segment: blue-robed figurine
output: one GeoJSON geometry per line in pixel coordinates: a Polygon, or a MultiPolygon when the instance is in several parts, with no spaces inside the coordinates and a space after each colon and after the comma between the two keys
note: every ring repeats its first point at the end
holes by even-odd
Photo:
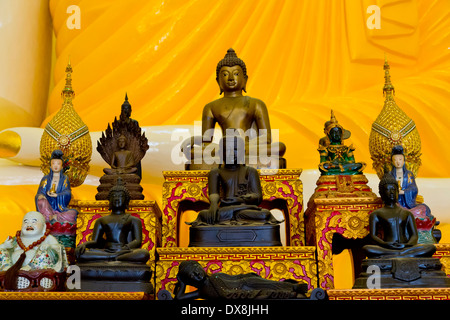
{"type": "Polygon", "coordinates": [[[431,231],[436,222],[436,218],[432,215],[429,207],[423,203],[418,204],[416,200],[418,193],[418,188],[415,179],[414,174],[410,171],[406,169],[404,150],[401,145],[393,146],[391,157],[393,167],[390,173],[396,180],[399,186],[399,194],[398,201],[399,205],[413,213],[415,217],[417,227],[419,231],[419,243],[436,243],[431,231]]]}
{"type": "Polygon", "coordinates": [[[72,196],[69,179],[64,173],[63,151],[59,150],[52,151],[50,163],[50,173],[42,178],[35,198],[36,209],[46,218],[46,222],[51,225],[52,234],[63,244],[67,247],[75,248],[76,217],[78,212],[74,209],[69,209],[68,206],[72,196]]]}

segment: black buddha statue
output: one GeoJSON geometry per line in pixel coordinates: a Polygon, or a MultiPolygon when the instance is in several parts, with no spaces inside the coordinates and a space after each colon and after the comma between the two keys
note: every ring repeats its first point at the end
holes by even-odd
{"type": "MultiPolygon", "coordinates": [[[[242,236],[243,227],[248,226],[277,226],[279,231],[279,224],[283,221],[278,221],[269,210],[259,207],[262,200],[262,191],[258,172],[255,168],[245,165],[245,149],[243,139],[237,135],[232,136],[225,136],[220,141],[221,165],[217,168],[211,169],[208,178],[208,188],[210,203],[210,208],[200,211],[195,221],[186,223],[190,225],[191,241],[194,234],[201,230],[206,231],[206,230],[213,231],[205,227],[214,227],[220,234],[211,234],[211,238],[216,238],[234,230],[226,227],[241,227],[239,232],[242,236]]],[[[231,234],[227,234],[227,240],[238,242],[238,239],[230,239],[231,234]]],[[[281,245],[278,239],[271,245],[281,245]]],[[[249,231],[248,237],[255,232],[249,231]]],[[[226,241],[221,244],[225,245],[226,241]]],[[[243,242],[239,245],[244,245],[243,242]]]]}
{"type": "Polygon", "coordinates": [[[450,287],[450,280],[442,270],[442,265],[439,259],[432,257],[437,248],[432,244],[418,244],[418,232],[413,214],[407,210],[398,205],[399,186],[392,174],[386,173],[379,183],[379,192],[385,207],[376,210],[371,213],[369,219],[369,231],[372,244],[365,245],[363,249],[366,253],[368,258],[362,261],[361,267],[362,271],[352,288],[357,289],[365,288],[378,289],[382,288],[445,287],[450,287]]]}
{"type": "Polygon", "coordinates": [[[95,222],[91,240],[77,246],[75,250],[77,264],[81,272],[81,288],[72,289],[75,291],[95,291],[140,292],[153,293],[153,286],[151,280],[152,271],[147,262],[151,256],[147,250],[141,248],[142,242],[142,221],[126,212],[130,201],[130,194],[119,178],[116,184],[110,191],[108,197],[111,213],[112,214],[98,218],[95,222]]]}
{"type": "Polygon", "coordinates": [[[119,177],[121,178],[130,193],[132,200],[142,200],[146,197],[142,194],[143,189],[140,184],[142,176],[141,160],[145,155],[147,150],[149,149],[148,140],[139,125],[138,121],[130,118],[131,112],[131,106],[128,101],[127,95],[125,101],[122,105],[120,119],[115,118],[111,126],[109,123],[107,128],[97,143],[97,150],[102,157],[110,167],[103,170],[104,174],[100,179],[100,184],[97,188],[98,192],[95,196],[96,200],[107,200],[109,192],[119,177]]]}
{"type": "Polygon", "coordinates": [[[431,257],[434,253],[436,249],[434,245],[428,244],[418,244],[418,233],[413,214],[409,211],[399,206],[398,202],[399,188],[396,180],[392,175],[386,174],[381,180],[379,184],[379,192],[384,204],[384,207],[376,210],[371,213],[369,220],[369,232],[374,244],[364,246],[363,249],[366,251],[369,258],[413,257],[431,257]]]}
{"type": "MultiPolygon", "coordinates": [[[[132,109],[132,107],[128,99],[127,92],[125,96],[125,100],[123,103],[121,107],[121,112],[119,118],[119,122],[126,123],[132,123],[135,127],[139,127],[139,122],[131,117],[132,109]]],[[[137,170],[136,173],[141,179],[142,177],[142,168],[141,161],[138,161],[135,165],[137,170]]]]}
{"type": "Polygon", "coordinates": [[[216,273],[212,275],[208,275],[197,261],[191,260],[180,262],[177,278],[178,281],[174,289],[175,299],[179,300],[194,299],[273,299],[295,299],[306,298],[305,294],[309,288],[306,283],[301,284],[291,280],[277,281],[265,279],[254,273],[235,275],[230,275],[223,273],[216,273]],[[187,284],[198,289],[194,291],[186,292],[187,284]]]}
{"type": "Polygon", "coordinates": [[[146,249],[141,249],[142,239],[142,226],[141,221],[137,218],[125,212],[128,208],[130,197],[129,193],[119,178],[117,184],[110,190],[108,198],[111,214],[107,216],[100,217],[95,222],[91,240],[84,243],[78,246],[75,251],[76,258],[78,262],[94,261],[125,261],[146,263],[149,258],[149,253],[146,249]]]}

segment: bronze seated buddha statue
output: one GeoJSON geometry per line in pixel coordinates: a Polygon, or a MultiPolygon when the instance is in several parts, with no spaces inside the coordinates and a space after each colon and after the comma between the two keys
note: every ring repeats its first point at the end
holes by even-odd
{"type": "Polygon", "coordinates": [[[190,246],[230,246],[281,245],[279,237],[279,224],[283,221],[278,221],[269,210],[259,207],[262,200],[262,191],[258,172],[255,168],[245,165],[244,140],[238,135],[224,137],[220,140],[221,160],[222,164],[217,168],[210,170],[208,177],[208,189],[210,204],[209,208],[199,212],[197,219],[186,224],[190,224],[190,246]],[[261,233],[269,232],[265,236],[261,233]],[[249,238],[255,240],[249,242],[249,238]]]}
{"type": "Polygon", "coordinates": [[[140,184],[142,175],[141,168],[141,160],[145,155],[149,147],[147,138],[145,137],[145,133],[141,133],[141,129],[137,121],[129,117],[131,111],[131,107],[128,102],[128,97],[126,97],[126,101],[123,103],[119,121],[116,117],[111,128],[110,124],[102,135],[97,144],[97,150],[110,167],[103,170],[104,174],[100,179],[100,184],[97,189],[96,200],[107,200],[109,191],[114,185],[119,176],[129,191],[132,200],[144,200],[143,189],[140,184]]]}
{"type": "Polygon", "coordinates": [[[362,261],[362,272],[360,276],[355,282],[354,288],[366,288],[370,273],[366,270],[370,267],[380,269],[379,286],[383,288],[416,287],[445,287],[450,286],[450,280],[441,269],[442,266],[438,258],[431,258],[437,248],[432,244],[418,244],[418,233],[413,214],[407,210],[398,205],[398,196],[399,192],[398,183],[392,175],[387,172],[379,183],[379,192],[385,207],[373,211],[369,217],[369,231],[371,243],[362,247],[368,258],[362,261]]]}
{"type": "Polygon", "coordinates": [[[216,80],[220,89],[220,94],[224,93],[224,96],[205,105],[202,114],[202,136],[194,136],[184,141],[181,148],[188,161],[185,169],[194,170],[202,170],[217,167],[217,161],[220,156],[217,152],[219,148],[213,141],[215,124],[218,124],[222,132],[222,136],[231,135],[238,132],[245,140],[245,148],[246,164],[256,167],[265,168],[286,168],[286,161],[283,157],[286,150],[285,144],[281,142],[273,142],[268,110],[264,102],[258,99],[243,95],[242,91],[246,92],[246,86],[248,78],[246,65],[236,54],[233,49],[229,49],[226,55],[218,64],[216,68],[216,80]]]}
{"type": "Polygon", "coordinates": [[[142,224],[140,219],[127,213],[130,197],[129,192],[119,177],[117,184],[110,190],[108,198],[111,214],[98,218],[95,222],[91,239],[77,246],[75,252],[77,263],[81,270],[82,286],[81,290],[96,291],[106,287],[114,286],[114,282],[121,281],[127,284],[116,289],[120,291],[135,291],[140,288],[146,291],[152,290],[152,286],[149,282],[151,275],[151,270],[146,263],[150,256],[148,250],[141,248],[142,242],[142,224]]]}
{"type": "Polygon", "coordinates": [[[391,175],[387,174],[380,182],[379,188],[379,192],[385,206],[372,212],[369,218],[369,230],[371,238],[374,243],[363,247],[369,258],[417,257],[431,257],[434,253],[436,249],[434,245],[426,244],[418,244],[418,233],[413,214],[398,205],[398,198],[399,190],[397,182],[391,175]]]}

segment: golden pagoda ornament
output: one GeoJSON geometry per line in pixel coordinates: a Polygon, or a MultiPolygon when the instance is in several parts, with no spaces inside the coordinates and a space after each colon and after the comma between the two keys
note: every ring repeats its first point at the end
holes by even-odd
{"type": "Polygon", "coordinates": [[[76,112],[72,104],[75,94],[72,88],[72,81],[71,74],[73,71],[69,60],[66,70],[66,82],[61,94],[63,101],[62,107],[50,121],[46,126],[40,142],[41,170],[46,176],[50,170],[50,160],[52,152],[57,149],[61,150],[64,155],[64,162],[65,174],[69,177],[69,181],[72,188],[79,186],[83,183],[89,171],[89,164],[92,154],[92,143],[88,128],[76,112]]]}
{"type": "Polygon", "coordinates": [[[392,170],[391,157],[391,152],[393,147],[397,145],[403,145],[406,166],[416,177],[421,163],[421,142],[419,133],[413,120],[407,116],[405,112],[398,107],[394,99],[395,91],[394,87],[391,82],[389,72],[390,66],[385,58],[384,71],[385,69],[385,84],[383,88],[383,93],[385,100],[383,108],[373,124],[369,139],[369,149],[373,163],[373,167],[380,179],[383,177],[385,170],[392,170]]]}

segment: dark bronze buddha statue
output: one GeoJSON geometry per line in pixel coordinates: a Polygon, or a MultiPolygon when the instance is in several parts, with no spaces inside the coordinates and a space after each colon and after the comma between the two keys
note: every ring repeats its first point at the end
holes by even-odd
{"type": "MultiPolygon", "coordinates": [[[[203,158],[210,156],[215,157],[214,152],[204,152],[213,141],[214,129],[217,122],[224,136],[239,133],[245,140],[245,150],[247,164],[262,166],[273,166],[279,168],[286,168],[285,159],[283,163],[277,163],[287,150],[283,142],[272,142],[272,135],[268,111],[264,102],[258,99],[242,95],[245,91],[248,78],[246,65],[236,54],[233,49],[229,49],[226,55],[218,64],[216,68],[216,79],[223,97],[206,104],[202,113],[202,137],[193,137],[185,141],[182,146],[182,150],[188,159],[192,161],[198,156],[194,149],[199,149],[203,158]],[[196,144],[201,146],[196,148],[196,144]]],[[[214,160],[208,159],[202,159],[208,164],[214,160]]]]}
{"type": "Polygon", "coordinates": [[[392,174],[386,173],[379,183],[379,192],[385,207],[373,211],[369,217],[369,233],[372,244],[364,245],[363,249],[368,257],[361,262],[361,271],[352,288],[356,289],[411,288],[419,288],[450,287],[450,280],[442,269],[442,264],[439,258],[432,257],[437,248],[432,244],[418,244],[418,232],[413,214],[409,211],[398,205],[399,186],[392,174]]]}
{"type": "Polygon", "coordinates": [[[186,223],[191,225],[189,229],[190,240],[189,246],[205,247],[228,246],[280,246],[280,223],[269,210],[259,206],[263,200],[260,180],[258,170],[245,164],[244,140],[239,136],[225,136],[220,141],[220,152],[222,164],[217,168],[211,169],[208,178],[208,189],[210,204],[209,208],[199,212],[196,220],[186,223]]]}
{"type": "Polygon", "coordinates": [[[437,249],[433,244],[418,244],[418,233],[413,214],[409,211],[399,206],[398,202],[399,188],[396,180],[392,175],[386,174],[381,180],[379,184],[379,192],[385,206],[370,213],[369,224],[369,230],[371,238],[374,243],[363,247],[367,254],[368,258],[385,258],[385,259],[397,257],[431,257],[437,249]]]}
{"type": "Polygon", "coordinates": [[[125,174],[134,173],[138,170],[131,151],[127,149],[127,140],[126,136],[122,135],[117,138],[117,150],[113,153],[111,161],[111,168],[103,168],[104,173],[113,175],[114,174],[125,174]]]}
{"type": "Polygon", "coordinates": [[[306,298],[307,284],[301,284],[290,280],[282,281],[277,281],[265,279],[254,273],[235,275],[230,275],[223,273],[215,273],[209,277],[198,262],[193,260],[180,262],[179,271],[176,277],[178,281],[174,289],[175,299],[179,300],[194,299],[293,299],[306,298]],[[187,284],[198,289],[191,292],[186,292],[187,284]]]}
{"type": "Polygon", "coordinates": [[[100,179],[100,184],[97,188],[98,192],[95,196],[96,200],[107,200],[109,192],[119,177],[121,178],[129,192],[132,200],[142,200],[146,197],[142,194],[143,189],[140,184],[142,176],[141,161],[149,147],[147,139],[139,126],[138,121],[130,118],[131,112],[131,106],[128,101],[127,95],[125,101],[122,105],[120,119],[115,118],[111,126],[109,123],[107,128],[97,143],[97,150],[110,167],[103,170],[104,174],[100,179]]]}
{"type": "Polygon", "coordinates": [[[275,219],[269,210],[258,207],[262,200],[262,192],[259,175],[256,169],[244,164],[245,160],[244,143],[242,138],[238,136],[227,136],[220,139],[221,160],[222,164],[217,168],[211,170],[208,176],[208,188],[210,204],[209,209],[200,211],[196,220],[189,223],[193,227],[201,225],[232,224],[236,225],[255,224],[279,224],[280,222],[275,219]]]}
{"type": "Polygon", "coordinates": [[[135,262],[146,263],[149,258],[149,253],[146,249],[141,249],[142,241],[142,226],[141,221],[137,218],[125,212],[128,208],[130,197],[129,193],[119,179],[118,183],[110,190],[108,198],[111,212],[112,214],[98,218],[95,222],[91,240],[77,246],[75,253],[77,262],[119,261],[135,262]]]}

